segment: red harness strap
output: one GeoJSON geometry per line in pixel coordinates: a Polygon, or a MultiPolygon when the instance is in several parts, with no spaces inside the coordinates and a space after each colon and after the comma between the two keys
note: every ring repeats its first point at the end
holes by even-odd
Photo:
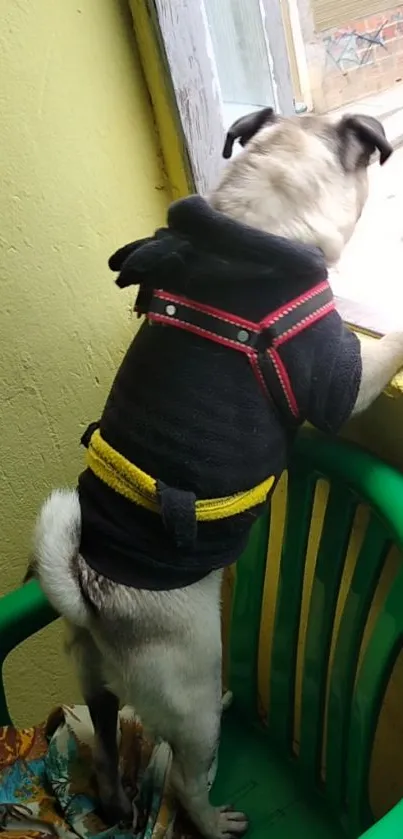
{"type": "Polygon", "coordinates": [[[268,315],[261,321],[256,323],[227,312],[163,290],[155,290],[145,305],[141,305],[145,299],[141,290],[135,307],[139,314],[145,314],[150,322],[171,326],[191,332],[214,342],[241,352],[246,355],[262,388],[289,424],[297,424],[300,419],[298,405],[285,367],[278,352],[280,346],[328,314],[334,307],[333,295],[328,282],[323,281],[308,292],[296,298],[268,315]]]}

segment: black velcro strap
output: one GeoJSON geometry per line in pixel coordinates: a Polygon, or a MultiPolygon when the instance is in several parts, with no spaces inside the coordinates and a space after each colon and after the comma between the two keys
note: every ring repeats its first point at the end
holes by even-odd
{"type": "Polygon", "coordinates": [[[100,426],[100,422],[96,421],[91,423],[87,428],[81,438],[80,443],[86,448],[88,448],[92,435],[100,426]]]}
{"type": "Polygon", "coordinates": [[[190,549],[195,543],[197,536],[196,507],[195,509],[196,497],[194,493],[173,488],[166,485],[161,481],[157,480],[156,485],[159,500],[161,508],[161,516],[166,530],[172,538],[177,547],[181,549],[190,549]]]}
{"type": "Polygon", "coordinates": [[[144,285],[140,285],[136,299],[134,307],[134,311],[136,312],[138,317],[147,313],[150,307],[153,295],[153,289],[144,285]]]}

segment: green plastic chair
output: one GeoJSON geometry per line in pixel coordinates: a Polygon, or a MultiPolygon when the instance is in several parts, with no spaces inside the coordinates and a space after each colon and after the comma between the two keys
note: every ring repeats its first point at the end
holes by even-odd
{"type": "MultiPolygon", "coordinates": [[[[364,836],[368,839],[403,839],[403,801],[375,824],[369,805],[369,770],[375,731],[386,687],[403,642],[403,565],[399,568],[375,622],[359,668],[358,663],[365,626],[382,569],[392,544],[403,549],[403,476],[370,455],[346,443],[329,439],[305,430],[296,441],[288,474],[285,525],[270,658],[266,668],[270,699],[267,719],[262,720],[258,700],[258,670],[260,634],[270,528],[270,514],[256,523],[247,549],[237,565],[229,641],[229,686],[234,696],[231,708],[224,713],[217,777],[211,796],[216,803],[230,802],[249,814],[249,839],[335,839],[364,836]],[[328,481],[330,486],[316,560],[308,614],[303,666],[298,757],[293,749],[297,651],[306,560],[316,486],[319,479],[328,481]],[[339,624],[330,674],[329,661],[333,630],[343,570],[356,510],[362,503],[371,510],[339,624]],[[321,770],[323,753],[326,768],[324,781],[321,770]]],[[[56,617],[34,582],[0,599],[0,662],[18,644],[56,617]]],[[[3,686],[0,690],[0,724],[10,722],[3,686]]]]}

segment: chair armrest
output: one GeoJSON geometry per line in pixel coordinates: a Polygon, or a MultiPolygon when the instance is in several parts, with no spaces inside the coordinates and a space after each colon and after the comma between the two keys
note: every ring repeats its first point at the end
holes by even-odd
{"type": "Polygon", "coordinates": [[[360,839],[400,839],[403,835],[403,800],[402,800],[381,819],[360,837],[360,839]]]}
{"type": "Polygon", "coordinates": [[[7,594],[0,598],[0,725],[5,725],[13,723],[9,713],[2,675],[2,667],[5,659],[9,653],[13,649],[26,639],[50,623],[58,617],[57,613],[53,610],[36,581],[32,580],[25,585],[7,594]]]}
{"type": "Polygon", "coordinates": [[[42,592],[37,582],[33,580],[18,589],[14,590],[0,598],[0,666],[10,651],[23,641],[50,623],[58,617],[42,592]]]}

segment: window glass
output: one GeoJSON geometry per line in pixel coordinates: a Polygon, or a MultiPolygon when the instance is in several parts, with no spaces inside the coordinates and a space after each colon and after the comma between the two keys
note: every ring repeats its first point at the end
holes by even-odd
{"type": "Polygon", "coordinates": [[[226,127],[239,117],[256,108],[271,105],[275,108],[275,100],[272,73],[269,55],[269,50],[262,18],[261,3],[257,0],[204,0],[206,14],[212,42],[224,111],[223,114],[226,127]]]}

